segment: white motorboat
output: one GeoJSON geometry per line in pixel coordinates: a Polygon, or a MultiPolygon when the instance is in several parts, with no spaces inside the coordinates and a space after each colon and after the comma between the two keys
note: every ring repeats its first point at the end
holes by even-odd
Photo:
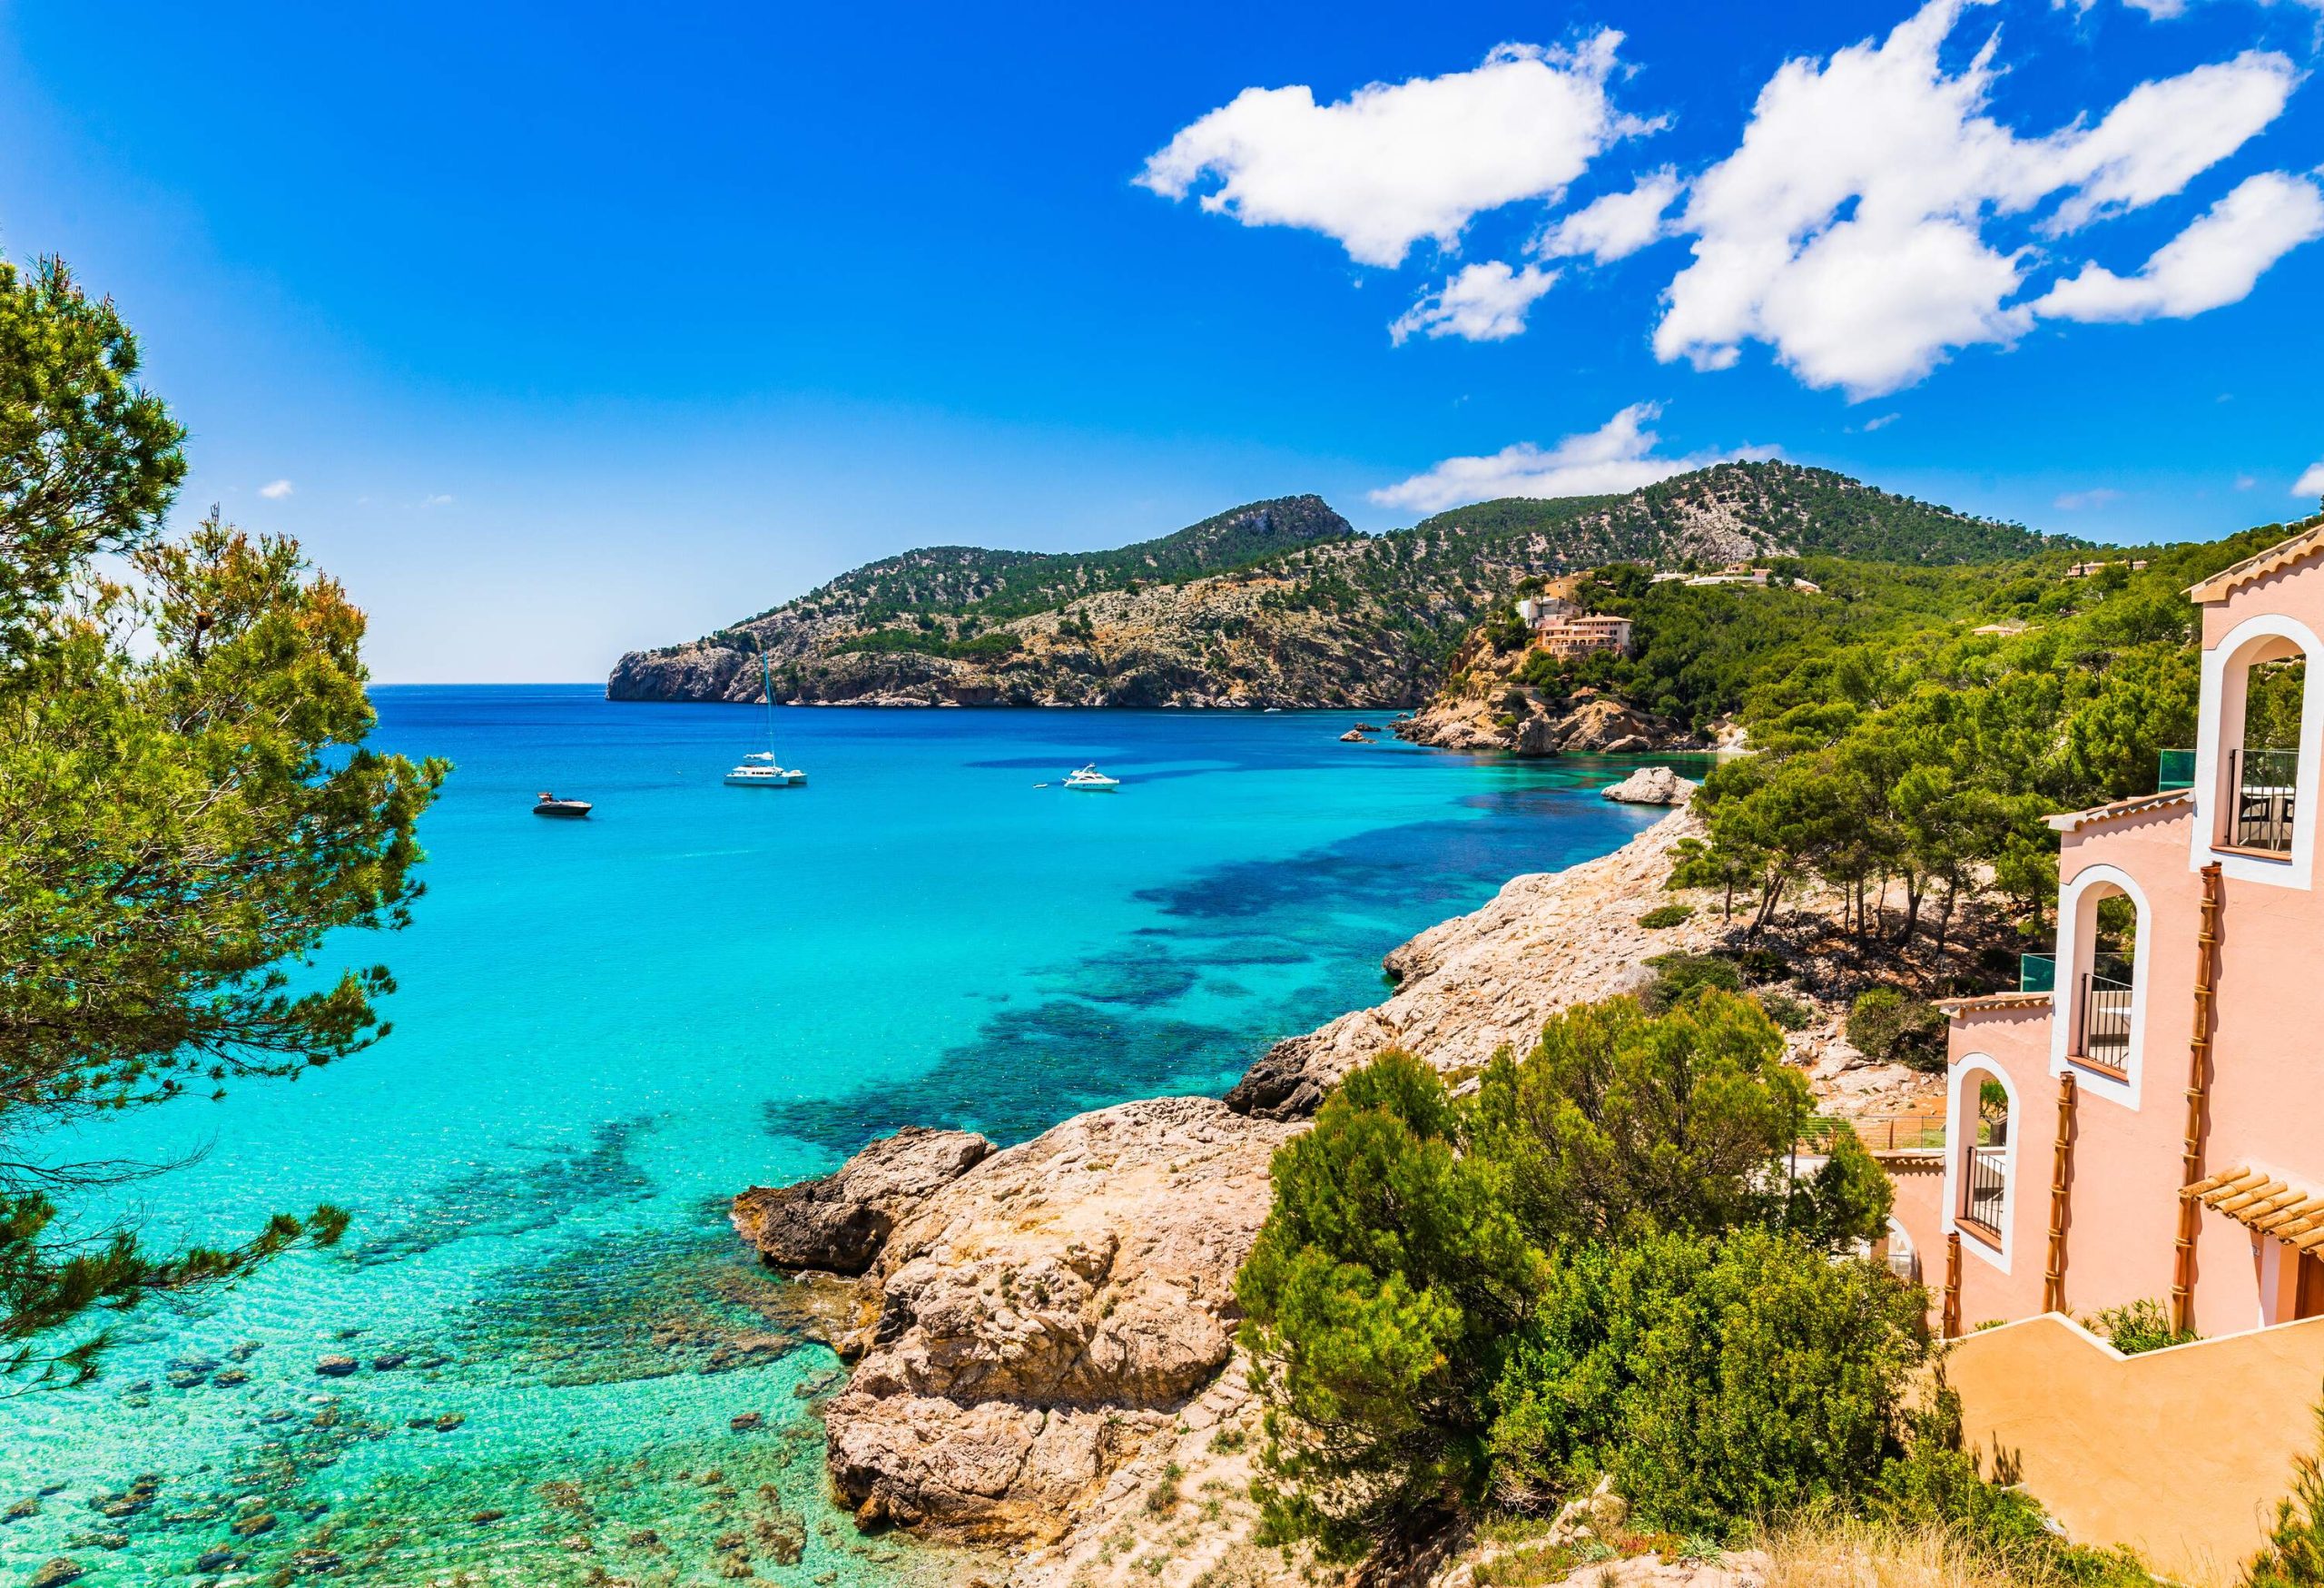
{"type": "Polygon", "coordinates": [[[1070,774],[1065,778],[1061,786],[1067,789],[1103,792],[1108,792],[1118,788],[1120,780],[1100,774],[1093,764],[1070,774]]]}
{"type": "MultiPolygon", "coordinates": [[[[805,784],[806,774],[802,770],[781,767],[772,746],[768,751],[750,753],[722,779],[727,786],[767,788],[794,787],[805,784]]],[[[763,687],[767,712],[770,747],[773,737],[773,705],[770,666],[762,648],[763,687]]]]}

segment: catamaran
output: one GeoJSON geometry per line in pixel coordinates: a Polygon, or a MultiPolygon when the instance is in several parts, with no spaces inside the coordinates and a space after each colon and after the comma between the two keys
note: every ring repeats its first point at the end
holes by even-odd
{"type": "Polygon", "coordinates": [[[770,747],[767,751],[752,753],[725,774],[723,781],[727,786],[773,788],[803,785],[807,781],[804,770],[783,768],[772,747],[773,737],[773,704],[770,666],[763,647],[761,653],[764,700],[767,713],[770,747]]]}

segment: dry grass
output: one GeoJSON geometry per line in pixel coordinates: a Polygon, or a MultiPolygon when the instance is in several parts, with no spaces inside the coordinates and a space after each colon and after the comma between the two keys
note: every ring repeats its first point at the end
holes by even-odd
{"type": "Polygon", "coordinates": [[[1974,1552],[1956,1532],[1938,1526],[1906,1527],[1836,1516],[1798,1520],[1770,1534],[1764,1545],[1770,1561],[1766,1588],[2019,1588],[2033,1579],[2013,1573],[1986,1555],[1974,1552]]]}

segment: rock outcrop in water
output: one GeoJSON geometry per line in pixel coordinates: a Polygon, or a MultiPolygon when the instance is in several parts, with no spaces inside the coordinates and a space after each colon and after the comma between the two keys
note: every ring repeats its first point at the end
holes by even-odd
{"type": "Polygon", "coordinates": [[[845,1276],[860,1276],[871,1266],[899,1218],[995,1151],[993,1142],[970,1132],[909,1127],[866,1147],[832,1176],[780,1188],[754,1187],[735,1197],[729,1217],[737,1232],[772,1266],[793,1270],[820,1270],[845,1276]]]}
{"type": "Polygon", "coordinates": [[[1671,805],[1687,804],[1699,785],[1666,766],[1642,767],[1621,781],[1600,790],[1600,797],[1611,802],[1647,805],[1671,805]]]}
{"type": "MultiPolygon", "coordinates": [[[[891,1521],[961,1536],[1039,1544],[1057,1537],[1128,1459],[1170,1428],[1228,1362],[1236,1320],[1231,1282],[1267,1211],[1267,1159],[1288,1129],[1237,1115],[1211,1099],[1165,1097],[1077,1116],[1033,1140],[990,1156],[901,1208],[867,1277],[879,1292],[878,1322],[845,1390],[825,1408],[832,1481],[865,1522],[891,1521]]],[[[893,1138],[867,1149],[832,1180],[883,1179],[897,1159],[929,1147],[925,1132],[901,1150],[893,1138]]]]}

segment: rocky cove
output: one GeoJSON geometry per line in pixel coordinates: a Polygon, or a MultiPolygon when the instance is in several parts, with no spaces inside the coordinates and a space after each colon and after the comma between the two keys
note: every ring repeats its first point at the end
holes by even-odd
{"type": "MultiPolygon", "coordinates": [[[[1460,1085],[1502,1044],[1525,1045],[1561,1008],[1636,990],[1652,978],[1649,957],[1719,947],[1733,932],[1709,898],[1679,925],[1649,929],[1638,917],[1674,897],[1664,886],[1674,846],[1701,827],[1682,806],[1611,853],[1561,872],[1516,876],[1485,907],[1425,931],[1385,957],[1393,995],[1273,1047],[1223,1099],[1166,1096],[1084,1113],[1007,1149],[968,1132],[910,1129],[869,1145],[830,1178],[738,1195],[730,1215],[737,1233],[811,1296],[822,1335],[852,1366],[847,1386],[823,1409],[830,1483],[864,1527],[890,1525],[1003,1551],[1012,1587],[1269,1580],[1285,1570],[1281,1555],[1256,1545],[1248,1490],[1259,1410],[1236,1343],[1235,1277],[1268,1211],[1268,1161],[1343,1075],[1392,1047],[1413,1051],[1460,1085]]],[[[1827,1110],[1852,1115],[1906,1105],[1924,1091],[1912,1071],[1867,1062],[1838,1036],[1838,1001],[1809,968],[1797,989],[1814,1013],[1787,1043],[1827,1110]]],[[[1683,780],[1644,780],[1651,797],[1684,799],[1683,780]]]]}

